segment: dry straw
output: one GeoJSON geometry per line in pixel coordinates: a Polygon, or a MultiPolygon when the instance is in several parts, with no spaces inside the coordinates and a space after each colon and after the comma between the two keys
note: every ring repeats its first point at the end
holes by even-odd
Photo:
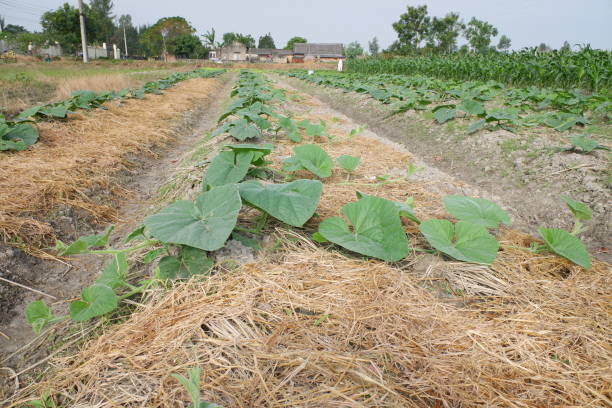
{"type": "Polygon", "coordinates": [[[153,154],[152,148],[174,137],[172,125],[178,114],[192,108],[197,103],[212,95],[219,84],[216,79],[198,79],[187,81],[165,91],[163,96],[147,95],[144,100],[128,100],[120,104],[114,102],[106,104],[107,110],[73,114],[67,121],[42,122],[38,126],[41,140],[27,151],[3,154],[0,169],[0,236],[7,242],[22,242],[34,246],[48,244],[55,234],[49,220],[48,210],[62,208],[67,212],[75,212],[84,216],[90,216],[99,221],[106,221],[115,219],[115,211],[111,204],[114,193],[126,193],[116,183],[113,177],[132,166],[128,155],[141,152],[153,154]]]}

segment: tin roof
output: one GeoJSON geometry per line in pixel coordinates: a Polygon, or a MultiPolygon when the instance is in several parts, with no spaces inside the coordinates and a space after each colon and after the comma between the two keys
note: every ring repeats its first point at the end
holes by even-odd
{"type": "Polygon", "coordinates": [[[294,46],[294,52],[298,54],[310,55],[315,56],[342,56],[344,53],[344,46],[340,43],[295,43],[294,46]]]}

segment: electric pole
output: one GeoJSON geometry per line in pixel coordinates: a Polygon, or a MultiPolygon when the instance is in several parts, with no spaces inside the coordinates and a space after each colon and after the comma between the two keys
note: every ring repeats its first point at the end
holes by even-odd
{"type": "Polygon", "coordinates": [[[127,43],[126,36],[125,23],[124,21],[123,28],[124,39],[125,53],[125,57],[127,60],[128,54],[127,43]]]}
{"type": "Polygon", "coordinates": [[[78,0],[79,10],[80,28],[82,44],[83,56],[83,62],[86,63],[89,61],[88,55],[87,44],[86,29],[85,22],[85,18],[83,9],[84,9],[82,0],[78,0]]]}

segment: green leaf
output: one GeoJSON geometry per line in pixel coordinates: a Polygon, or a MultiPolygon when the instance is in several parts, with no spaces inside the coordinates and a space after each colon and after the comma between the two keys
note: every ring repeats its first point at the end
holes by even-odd
{"type": "Polygon", "coordinates": [[[576,219],[581,220],[588,220],[592,219],[592,212],[584,203],[574,200],[570,196],[561,195],[561,197],[565,202],[576,219]]]}
{"type": "Polygon", "coordinates": [[[27,305],[25,310],[26,320],[32,327],[33,331],[38,335],[44,327],[54,318],[48,306],[44,301],[39,300],[31,302],[27,305]]]}
{"type": "Polygon", "coordinates": [[[611,149],[601,145],[596,141],[587,137],[586,135],[580,134],[570,136],[571,142],[573,146],[581,149],[585,153],[589,153],[596,149],[609,150],[611,149]]]}
{"type": "Polygon", "coordinates": [[[589,255],[585,246],[580,239],[564,230],[552,228],[544,228],[542,227],[537,230],[545,242],[547,248],[552,252],[567,259],[576,264],[586,269],[591,269],[591,264],[589,255]]]}
{"type": "Polygon", "coordinates": [[[302,138],[296,122],[290,118],[281,116],[278,122],[278,130],[282,129],[286,132],[287,138],[295,142],[301,142],[302,138]]]}
{"type": "Polygon", "coordinates": [[[487,231],[485,227],[461,221],[454,225],[448,220],[430,219],[420,224],[419,229],[433,248],[446,254],[455,259],[463,261],[488,265],[492,264],[495,259],[499,246],[498,241],[487,231]]]}
{"type": "Polygon", "coordinates": [[[334,217],[324,220],[319,227],[319,233],[325,239],[352,251],[365,255],[375,257],[390,262],[398,261],[406,257],[408,253],[408,241],[401,224],[397,207],[388,200],[370,196],[344,206],[342,212],[352,225],[352,230],[342,217],[334,217]]]}
{"type": "Polygon", "coordinates": [[[222,151],[213,159],[205,175],[203,184],[204,188],[221,186],[228,184],[234,184],[242,181],[247,174],[254,156],[254,151],[237,152],[231,151],[222,151]]]}
{"type": "Polygon", "coordinates": [[[317,231],[318,232],[313,233],[311,237],[312,237],[313,241],[320,243],[325,243],[330,242],[326,239],[317,231]]]}
{"type": "Polygon", "coordinates": [[[267,213],[273,217],[290,225],[297,227],[302,227],[315,213],[323,187],[322,183],[316,180],[297,180],[293,182],[285,184],[263,184],[257,181],[250,181],[244,182],[239,185],[241,196],[246,203],[259,209],[267,213]]]}
{"type": "Polygon", "coordinates": [[[38,114],[43,107],[44,106],[34,106],[23,111],[17,116],[17,120],[20,121],[26,120],[38,114]]]}
{"type": "Polygon", "coordinates": [[[215,187],[208,191],[200,194],[195,201],[178,201],[166,207],[156,214],[145,218],[144,223],[153,236],[165,243],[181,244],[212,252],[222,247],[236,225],[237,219],[241,206],[241,201],[237,185],[229,184],[219,187],[215,187]]]}
{"type": "Polygon", "coordinates": [[[0,151],[6,151],[10,150],[21,151],[26,150],[29,146],[22,141],[20,140],[16,141],[12,141],[1,139],[0,140],[0,151]]]}
{"type": "Polygon", "coordinates": [[[81,237],[68,246],[60,241],[56,241],[56,250],[58,251],[58,255],[63,256],[78,254],[86,252],[91,248],[98,247],[103,247],[107,245],[110,235],[114,228],[114,226],[109,226],[103,234],[86,236],[81,237]]]}
{"type": "Polygon", "coordinates": [[[124,252],[114,254],[113,259],[104,269],[100,277],[96,281],[96,283],[102,284],[114,289],[126,285],[126,278],[128,270],[128,265],[126,256],[124,252]]]}
{"type": "Polygon", "coordinates": [[[145,227],[146,226],[142,225],[135,229],[127,235],[123,242],[127,244],[128,243],[136,239],[145,238],[144,231],[145,231],[145,227]]]}
{"type": "Polygon", "coordinates": [[[480,102],[476,101],[472,99],[463,99],[459,105],[459,109],[473,115],[480,115],[485,113],[485,109],[483,104],[480,102]]]}
{"type": "Polygon", "coordinates": [[[233,239],[239,242],[245,246],[253,249],[257,251],[261,250],[261,246],[258,240],[253,238],[250,238],[242,234],[238,233],[234,231],[231,235],[232,239],[233,239]]]}
{"type": "Polygon", "coordinates": [[[92,318],[106,314],[116,309],[118,305],[118,297],[115,293],[112,288],[102,284],[96,283],[84,289],[81,294],[81,300],[71,302],[70,307],[70,315],[73,320],[79,322],[88,320],[92,318]]]}
{"type": "Polygon", "coordinates": [[[253,152],[253,156],[252,163],[257,166],[261,166],[265,164],[264,157],[270,154],[274,147],[271,143],[266,143],[264,144],[241,144],[225,145],[224,147],[229,148],[236,153],[240,153],[253,152]]]}
{"type": "Polygon", "coordinates": [[[10,131],[3,136],[3,139],[18,142],[16,141],[21,141],[27,145],[31,145],[35,144],[38,140],[39,136],[38,130],[30,124],[18,124],[10,129],[10,131]]]}
{"type": "Polygon", "coordinates": [[[439,109],[434,112],[434,117],[439,124],[442,124],[446,122],[455,118],[456,116],[456,109],[452,108],[445,107],[440,109],[439,109]]]}
{"type": "MultiPolygon", "coordinates": [[[[397,209],[399,213],[400,217],[404,217],[409,219],[419,224],[421,221],[417,218],[411,205],[407,202],[404,203],[385,199],[394,205],[397,209]]],[[[356,190],[356,195],[359,200],[366,197],[376,197],[356,190]]],[[[380,198],[383,199],[385,198],[380,198]]]]}
{"type": "Polygon", "coordinates": [[[143,259],[143,263],[147,264],[152,262],[156,259],[161,255],[167,252],[167,248],[161,247],[163,248],[157,248],[149,251],[144,255],[143,259]]]}
{"type": "Polygon", "coordinates": [[[315,144],[309,144],[305,145],[299,146],[293,148],[295,154],[294,158],[285,159],[285,169],[289,171],[294,171],[299,168],[307,170],[319,177],[322,178],[330,177],[334,163],[330,156],[319,146],[315,144]]]}
{"type": "Polygon", "coordinates": [[[360,162],[360,158],[348,155],[342,155],[336,159],[336,161],[340,167],[342,167],[346,172],[351,173],[359,166],[360,162]]]}
{"type": "Polygon", "coordinates": [[[484,128],[486,121],[485,119],[481,119],[469,125],[469,126],[466,133],[471,134],[475,133],[484,128]]]}
{"type": "Polygon", "coordinates": [[[54,106],[42,107],[42,109],[40,109],[38,113],[49,117],[60,118],[64,118],[68,115],[66,114],[70,111],[65,107],[60,105],[58,106],[54,106]]]}
{"type": "Polygon", "coordinates": [[[199,249],[187,246],[183,246],[179,256],[166,256],[161,259],[158,265],[159,271],[159,277],[162,279],[188,279],[195,275],[203,275],[208,273],[214,264],[212,260],[208,258],[206,252],[199,249]]]}
{"type": "Polygon", "coordinates": [[[497,228],[501,222],[507,225],[511,224],[510,217],[506,211],[493,202],[485,199],[468,197],[457,195],[449,195],[444,198],[444,204],[448,212],[455,217],[460,220],[469,222],[473,224],[480,225],[489,228],[497,228]]]}
{"type": "Polygon", "coordinates": [[[297,126],[305,130],[306,135],[314,138],[316,137],[323,136],[326,134],[324,122],[322,120],[320,125],[310,123],[308,120],[303,120],[299,122],[298,121],[297,126]]]}

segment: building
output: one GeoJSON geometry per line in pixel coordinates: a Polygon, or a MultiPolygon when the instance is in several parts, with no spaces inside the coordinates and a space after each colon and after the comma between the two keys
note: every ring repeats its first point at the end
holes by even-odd
{"type": "Polygon", "coordinates": [[[247,48],[243,43],[235,42],[228,46],[224,46],[219,49],[217,53],[216,50],[214,56],[222,61],[247,61],[247,48]]]}
{"type": "Polygon", "coordinates": [[[252,62],[284,63],[288,63],[291,61],[293,54],[293,50],[277,49],[272,49],[250,48],[248,51],[248,60],[252,62]]]}
{"type": "Polygon", "coordinates": [[[302,62],[319,61],[323,62],[327,61],[334,62],[345,58],[343,44],[339,43],[296,43],[294,45],[293,62],[302,62]]]}

